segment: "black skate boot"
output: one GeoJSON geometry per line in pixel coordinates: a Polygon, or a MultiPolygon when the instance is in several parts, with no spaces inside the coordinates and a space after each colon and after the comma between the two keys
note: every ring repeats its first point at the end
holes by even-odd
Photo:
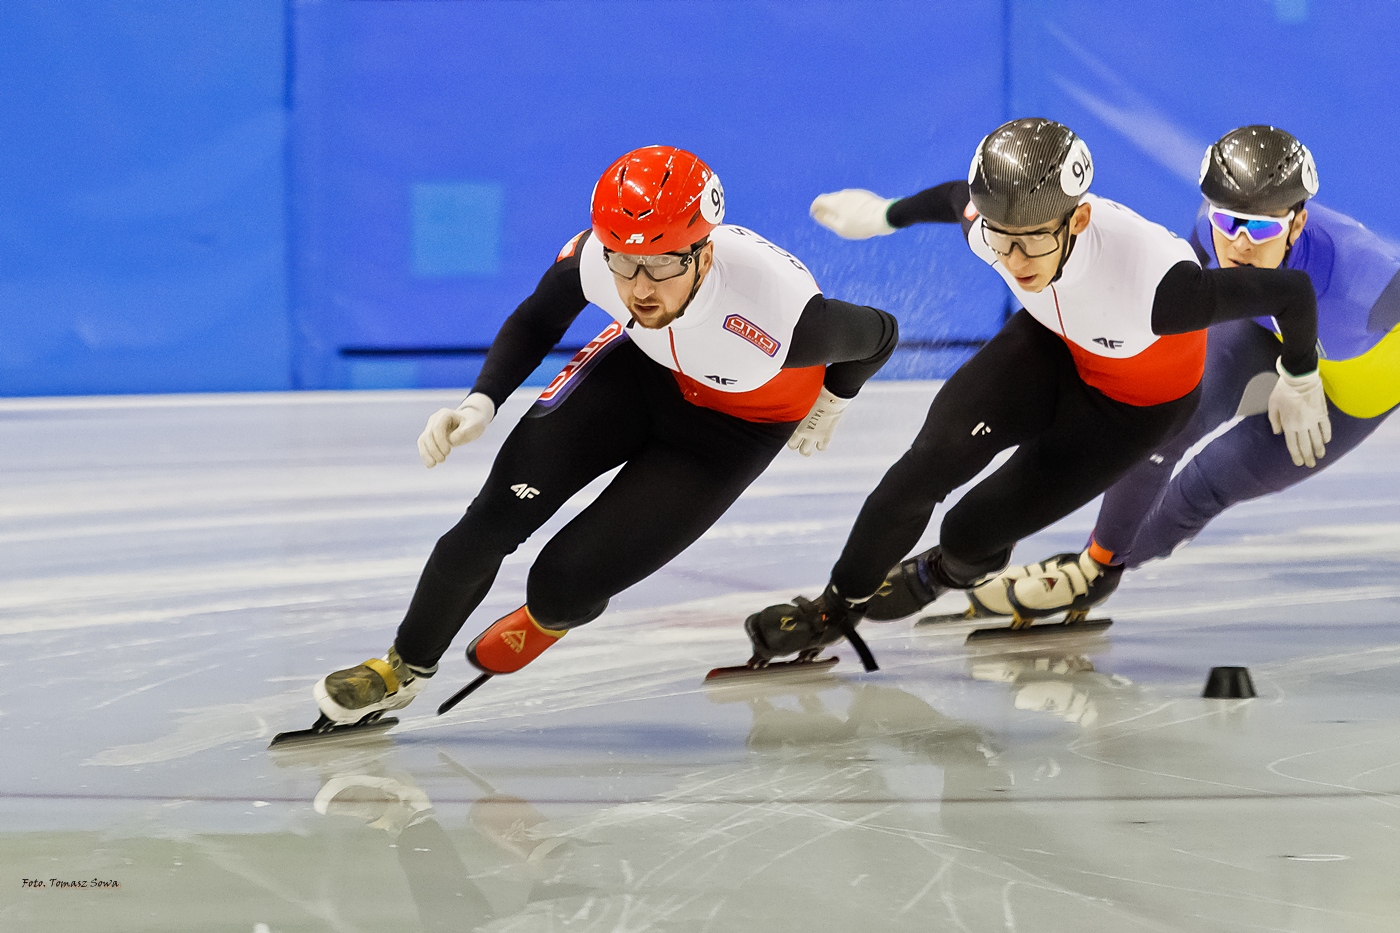
{"type": "Polygon", "coordinates": [[[937,582],[935,563],[940,557],[940,547],[935,547],[904,561],[891,570],[875,595],[868,601],[865,616],[873,621],[891,621],[912,615],[934,601],[950,587],[937,582]]]}
{"type": "Polygon", "coordinates": [[[769,606],[745,619],[745,629],[753,645],[754,654],[746,666],[712,670],[705,680],[761,671],[831,666],[837,658],[817,659],[823,648],[845,638],[852,644],[867,671],[878,670],[878,666],[868,648],[854,629],[862,617],[861,601],[846,600],[830,584],[815,601],[798,596],[792,603],[769,606]],[[792,654],[797,656],[794,661],[774,663],[773,659],[792,654]]]}

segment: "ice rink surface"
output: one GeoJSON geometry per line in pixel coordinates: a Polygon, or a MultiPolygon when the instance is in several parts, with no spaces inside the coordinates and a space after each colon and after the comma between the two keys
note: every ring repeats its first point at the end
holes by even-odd
{"type": "MultiPolygon", "coordinates": [[[[1021,931],[1349,931],[1400,930],[1400,421],[1393,421],[1347,458],[1286,494],[1233,509],[1177,556],[1128,575],[1109,607],[1117,624],[1096,640],[965,648],[968,626],[864,625],[883,670],[864,675],[845,645],[833,672],[805,683],[702,688],[708,668],[745,661],[744,614],[821,586],[863,498],[917,430],[935,383],[871,384],[847,413],[831,449],[808,460],[786,451],[718,526],[661,573],[618,597],[609,612],[516,676],[497,678],[446,717],[432,711],[473,673],[461,654],[470,636],[521,602],[526,569],[545,538],[587,500],[587,490],[511,559],[421,700],[381,739],[277,754],[266,749],[274,732],[311,725],[313,680],[386,649],[432,542],[461,514],[529,394],[517,394],[482,440],[428,472],[413,447],[426,415],[461,396],[429,392],[0,402],[0,737],[0,929],[7,931],[616,931],[1021,931]],[[1260,694],[1254,701],[1202,700],[1200,688],[1214,665],[1248,665],[1260,694]]],[[[1093,517],[1091,506],[1019,547],[1019,562],[1081,547],[1093,517]]]]}

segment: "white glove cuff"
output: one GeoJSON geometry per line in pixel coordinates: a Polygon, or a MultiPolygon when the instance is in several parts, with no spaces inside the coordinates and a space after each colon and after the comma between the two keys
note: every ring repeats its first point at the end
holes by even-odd
{"type": "Polygon", "coordinates": [[[898,229],[891,224],[888,219],[888,209],[899,199],[894,198],[890,199],[886,199],[879,212],[879,219],[883,227],[883,233],[893,233],[898,229]]]}
{"type": "Polygon", "coordinates": [[[474,411],[484,415],[488,423],[493,420],[496,410],[494,403],[491,398],[483,393],[473,392],[467,396],[457,408],[458,411],[474,411]]]}
{"type": "Polygon", "coordinates": [[[842,412],[853,399],[843,398],[835,395],[823,386],[819,394],[817,402],[820,407],[825,410],[830,412],[837,413],[842,412]]]}
{"type": "Polygon", "coordinates": [[[1306,374],[1295,375],[1291,373],[1284,367],[1281,356],[1276,360],[1276,369],[1282,381],[1293,388],[1303,388],[1317,383],[1320,378],[1318,368],[1306,374]]]}

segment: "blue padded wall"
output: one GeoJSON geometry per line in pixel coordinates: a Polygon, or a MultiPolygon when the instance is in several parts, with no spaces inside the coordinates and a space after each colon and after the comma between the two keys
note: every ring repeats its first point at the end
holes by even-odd
{"type": "MultiPolygon", "coordinates": [[[[830,295],[880,305],[900,314],[907,341],[980,337],[1000,322],[1004,303],[993,278],[949,229],[919,231],[878,244],[849,244],[812,225],[806,207],[816,192],[863,185],[898,194],[965,174],[969,151],[1000,115],[1002,12],[998,5],[918,0],[872,4],[764,2],[488,2],[303,2],[297,6],[297,308],[300,385],[323,387],[468,383],[481,358],[373,351],[484,347],[568,239],[587,226],[590,190],[603,168],[630,148],[659,142],[690,148],[711,163],[726,185],[730,221],[752,227],[805,259],[830,295]]],[[[604,325],[602,313],[590,308],[566,338],[581,345],[604,325]]],[[[940,352],[928,349],[898,361],[904,372],[939,370],[940,352]]]]}
{"type": "Polygon", "coordinates": [[[140,0],[136,2],[13,0],[0,5],[0,363],[0,395],[267,389],[289,386],[289,317],[286,293],[284,155],[284,9],[281,0],[140,0]]]}
{"type": "Polygon", "coordinates": [[[1318,201],[1358,218],[1390,239],[1400,240],[1400,186],[1394,183],[1393,159],[1400,148],[1400,107],[1395,104],[1395,89],[1400,82],[1400,4],[1348,0],[1175,0],[1171,3],[1109,3],[1098,0],[1016,0],[1011,4],[1008,106],[1014,114],[1040,114],[1066,122],[1086,138],[1096,159],[1095,192],[1126,203],[1145,215],[1184,233],[1199,207],[1198,171],[1205,146],[1233,128],[1252,123],[1274,123],[1299,137],[1315,154],[1321,184],[1318,201]]]}
{"type": "MultiPolygon", "coordinates": [[[[717,168],[728,190],[731,220],[754,228],[805,259],[828,294],[896,311],[907,343],[883,376],[944,375],[1004,318],[1007,291],[948,228],[922,228],[855,244],[816,227],[805,215],[812,195],[850,185],[898,196],[963,174],[978,138],[1010,115],[1045,115],[1066,121],[1087,139],[1099,164],[1095,189],[1181,231],[1195,214],[1197,169],[1204,144],[1240,123],[1273,121],[1297,133],[1317,154],[1324,202],[1400,241],[1400,193],[1389,165],[1400,141],[1400,3],[1356,0],[971,0],[199,0],[9,0],[0,14],[0,394],[468,385],[494,332],[567,239],[587,224],[588,192],[601,169],[627,148],[663,141],[695,149],[717,168]]],[[[582,344],[603,322],[587,311],[566,342],[582,344]]]]}

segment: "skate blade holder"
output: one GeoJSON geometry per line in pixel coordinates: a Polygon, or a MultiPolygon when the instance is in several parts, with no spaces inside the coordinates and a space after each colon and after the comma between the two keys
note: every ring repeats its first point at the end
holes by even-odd
{"type": "Polygon", "coordinates": [[[381,711],[355,723],[337,725],[322,713],[312,728],[278,733],[269,744],[269,749],[286,750],[323,745],[327,746],[348,744],[378,738],[389,729],[398,724],[399,720],[395,717],[384,717],[381,711]]]}
{"type": "Polygon", "coordinates": [[[1049,639],[1073,639],[1099,635],[1113,624],[1110,618],[1088,620],[1088,610],[1078,610],[1067,613],[1063,622],[1034,624],[1034,619],[1015,616],[1009,626],[975,629],[966,636],[965,644],[985,644],[991,642],[1012,642],[1023,639],[1029,639],[1039,642],[1049,639]]]}
{"type": "Polygon", "coordinates": [[[969,605],[966,609],[958,612],[940,613],[922,616],[916,620],[915,626],[922,626],[943,625],[983,620],[998,617],[979,612],[974,606],[969,605]]]}
{"type": "Polygon", "coordinates": [[[824,676],[840,659],[833,655],[824,658],[814,659],[799,659],[783,662],[772,662],[762,665],[750,664],[712,669],[705,677],[704,683],[706,687],[744,683],[781,682],[789,683],[805,679],[824,676]]]}

